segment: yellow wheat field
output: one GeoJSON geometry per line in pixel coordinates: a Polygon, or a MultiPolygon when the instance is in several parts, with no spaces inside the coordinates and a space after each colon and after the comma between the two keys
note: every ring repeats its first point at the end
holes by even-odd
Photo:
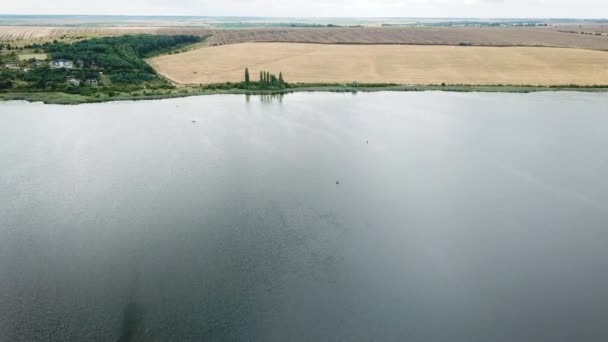
{"type": "Polygon", "coordinates": [[[441,46],[373,45],[340,45],[277,43],[245,43],[201,48],[184,53],[153,58],[148,61],[158,72],[177,83],[186,84],[204,84],[243,80],[244,69],[248,67],[254,80],[261,69],[277,74],[282,71],[288,82],[324,83],[343,82],[416,84],[465,84],[486,85],[499,84],[522,85],[563,85],[576,84],[581,85],[608,84],[608,52],[577,49],[528,47],[475,47],[441,46]]]}

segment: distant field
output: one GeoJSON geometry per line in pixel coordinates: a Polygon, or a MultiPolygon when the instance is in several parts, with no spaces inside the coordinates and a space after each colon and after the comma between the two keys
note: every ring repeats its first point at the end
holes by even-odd
{"type": "Polygon", "coordinates": [[[518,27],[503,28],[483,27],[389,27],[279,28],[237,29],[225,30],[200,27],[154,27],[150,26],[90,27],[0,26],[0,41],[18,41],[22,42],[41,41],[56,39],[80,39],[99,36],[111,36],[127,34],[188,34],[202,36],[210,36],[209,45],[222,45],[249,42],[281,42],[343,44],[390,44],[437,45],[511,46],[537,46],[582,48],[608,51],[608,35],[575,34],[564,31],[599,31],[604,26],[574,27],[538,27],[534,28],[518,27]]]}
{"type": "Polygon", "coordinates": [[[284,28],[216,31],[209,42],[213,45],[220,45],[249,42],[286,42],[309,43],[344,44],[400,44],[423,45],[462,45],[489,46],[535,46],[580,48],[602,50],[608,51],[608,36],[601,36],[574,34],[560,31],[556,28],[527,28],[523,27],[513,28],[461,27],[442,27],[438,28],[424,27],[394,27],[392,28],[321,28],[315,29],[293,28],[284,28]]]}
{"type": "Polygon", "coordinates": [[[53,27],[31,26],[0,26],[0,41],[21,41],[28,42],[45,41],[63,38],[68,39],[79,39],[103,36],[114,36],[130,34],[160,34],[179,35],[183,34],[203,36],[210,34],[210,30],[203,28],[171,27],[137,27],[133,26],[117,27],[53,27]]]}
{"type": "Polygon", "coordinates": [[[166,27],[171,26],[196,27],[279,27],[332,25],[345,26],[374,26],[379,27],[383,25],[440,26],[444,27],[464,25],[489,26],[501,25],[510,26],[537,24],[578,26],[583,25],[598,25],[607,24],[606,20],[598,19],[555,19],[547,18],[543,19],[515,18],[494,19],[482,18],[431,18],[393,17],[387,18],[377,17],[373,18],[367,17],[248,17],[194,16],[150,16],[132,15],[126,16],[112,15],[11,15],[0,14],[0,25],[65,26],[146,26],[166,27]]]}
{"type": "Polygon", "coordinates": [[[447,46],[295,44],[285,43],[244,43],[196,49],[182,54],[162,56],[151,59],[149,63],[159,72],[175,82],[185,84],[204,84],[231,81],[242,81],[244,68],[248,66],[254,79],[261,69],[277,73],[281,70],[289,82],[323,83],[344,82],[418,84],[465,84],[488,85],[502,84],[523,85],[565,85],[572,84],[583,85],[608,84],[608,52],[577,49],[516,47],[469,47],[447,46]]]}

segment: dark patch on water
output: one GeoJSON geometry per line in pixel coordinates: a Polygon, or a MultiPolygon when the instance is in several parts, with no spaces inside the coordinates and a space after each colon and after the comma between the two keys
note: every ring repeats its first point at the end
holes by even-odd
{"type": "Polygon", "coordinates": [[[143,307],[135,302],[129,302],[124,308],[122,322],[120,330],[120,336],[117,341],[120,342],[126,342],[137,341],[141,333],[141,328],[143,324],[143,307]]]}

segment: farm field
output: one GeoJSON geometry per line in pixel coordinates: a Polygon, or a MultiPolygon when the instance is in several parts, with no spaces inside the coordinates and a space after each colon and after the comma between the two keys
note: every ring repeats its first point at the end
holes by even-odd
{"type": "MultiPolygon", "coordinates": [[[[47,41],[57,39],[72,40],[103,36],[114,36],[128,34],[151,34],[176,35],[181,34],[203,36],[210,36],[209,45],[223,45],[250,42],[280,42],[342,44],[393,44],[416,45],[463,45],[486,46],[537,46],[582,48],[608,51],[608,36],[568,33],[576,28],[541,27],[533,28],[518,27],[514,28],[468,27],[347,27],[325,28],[267,28],[245,29],[214,29],[202,27],[178,27],[128,26],[106,27],[95,26],[67,27],[39,26],[0,26],[0,41],[6,41],[26,43],[47,41]]],[[[596,32],[604,26],[576,27],[577,31],[591,31],[596,32]]]]}
{"type": "Polygon", "coordinates": [[[243,70],[248,67],[255,80],[260,70],[267,70],[277,74],[281,71],[288,82],[323,83],[358,82],[363,83],[434,84],[455,84],[488,85],[506,84],[513,85],[608,85],[608,52],[578,49],[517,47],[470,47],[448,46],[300,44],[280,43],[244,43],[202,48],[179,54],[156,57],[148,61],[158,72],[176,83],[185,84],[202,84],[243,81],[243,70]]]}
{"type": "Polygon", "coordinates": [[[555,28],[521,28],[451,27],[386,27],[376,28],[372,27],[358,28],[319,28],[315,29],[297,28],[283,28],[215,31],[210,39],[210,45],[222,45],[249,42],[284,42],[307,43],[344,44],[393,44],[416,45],[463,45],[486,46],[526,46],[565,47],[604,50],[608,51],[608,37],[602,36],[574,34],[561,31],[555,28]]]}
{"type": "Polygon", "coordinates": [[[42,42],[57,39],[64,39],[68,40],[81,39],[105,36],[117,36],[131,34],[146,34],[169,35],[191,35],[204,36],[210,34],[210,30],[203,28],[171,27],[142,27],[132,26],[110,27],[58,27],[26,26],[0,26],[0,41],[29,43],[38,42],[42,42]]]}

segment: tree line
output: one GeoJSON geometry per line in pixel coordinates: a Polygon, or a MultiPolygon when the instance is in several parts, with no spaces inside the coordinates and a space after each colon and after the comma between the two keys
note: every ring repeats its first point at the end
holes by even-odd
{"type": "Polygon", "coordinates": [[[145,62],[144,58],[187,44],[197,43],[201,41],[200,37],[188,35],[167,36],[149,35],[128,35],[126,36],[97,38],[81,41],[71,44],[56,42],[45,44],[41,47],[55,59],[66,59],[74,61],[82,61],[86,67],[92,67],[101,68],[109,72],[117,72],[122,75],[112,81],[127,83],[133,83],[154,78],[155,73],[152,67],[145,62]]]}
{"type": "MultiPolygon", "coordinates": [[[[94,38],[76,42],[71,44],[57,41],[28,45],[27,49],[34,49],[42,51],[48,54],[50,60],[66,59],[75,63],[76,68],[71,70],[50,68],[47,63],[36,65],[32,62],[27,62],[29,71],[0,69],[0,89],[5,90],[17,87],[23,90],[32,91],[86,92],[103,90],[122,91],[140,90],[145,81],[147,88],[162,87],[172,87],[169,83],[156,75],[155,70],[144,61],[146,57],[171,50],[189,44],[202,41],[200,37],[185,35],[168,36],[158,35],[125,35],[127,36],[94,38]],[[110,80],[112,84],[103,84],[100,90],[92,90],[82,86],[78,87],[68,84],[67,79],[74,78],[81,81],[94,79],[99,81],[101,71],[110,80]]],[[[16,54],[9,57],[16,59],[16,54]]],[[[2,47],[8,48],[7,44],[2,47]]]]}
{"type": "Polygon", "coordinates": [[[260,71],[259,76],[259,80],[256,82],[251,81],[250,73],[248,67],[245,70],[245,79],[244,84],[247,89],[258,89],[262,90],[271,89],[283,89],[287,87],[287,84],[284,79],[281,71],[277,77],[276,75],[264,70],[260,71]]]}

